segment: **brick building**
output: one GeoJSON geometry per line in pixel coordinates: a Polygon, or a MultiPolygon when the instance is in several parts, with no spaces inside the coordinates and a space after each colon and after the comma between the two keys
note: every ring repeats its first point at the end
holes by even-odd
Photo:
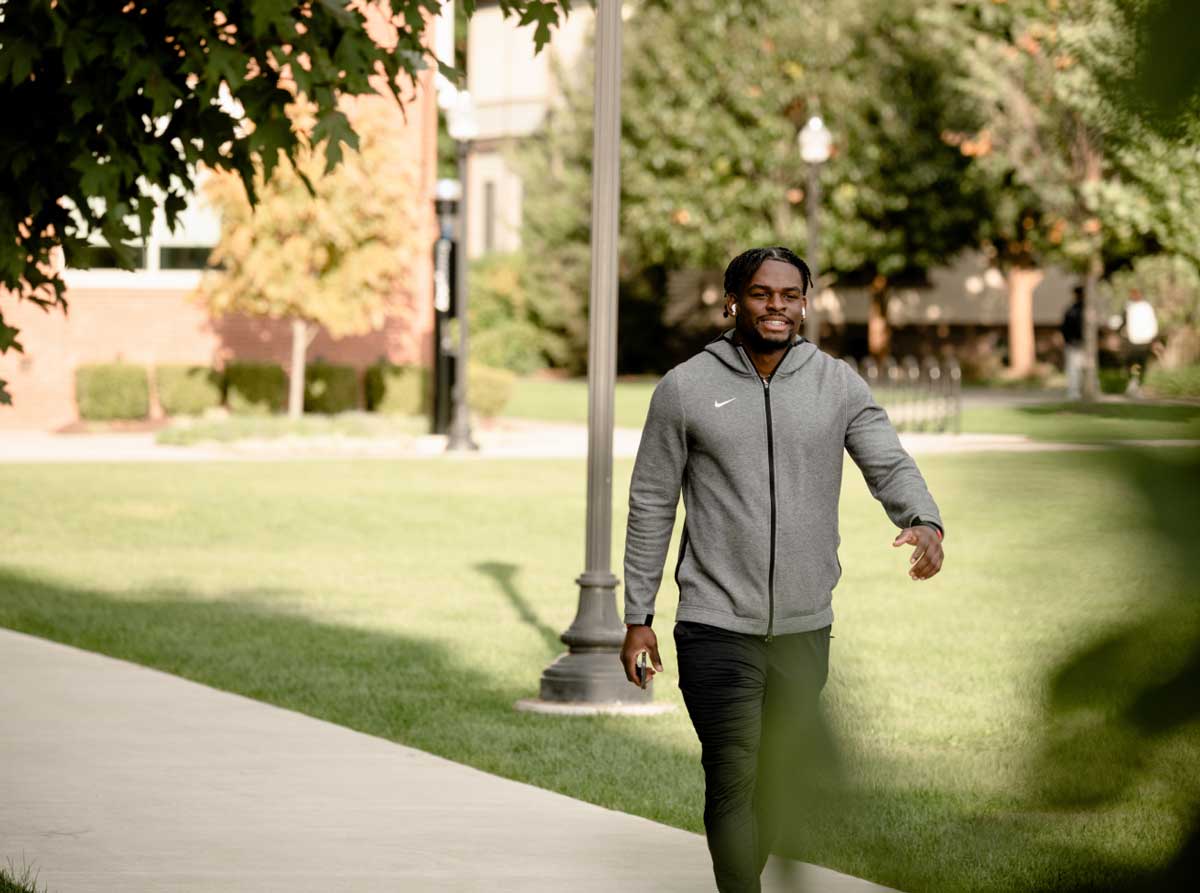
{"type": "MultiPolygon", "coordinates": [[[[75,370],[80,364],[119,361],[146,365],[185,363],[221,367],[231,359],[269,361],[289,366],[292,330],[289,322],[236,317],[213,319],[192,299],[210,250],[219,238],[220,221],[198,193],[174,233],[158,218],[135,272],[113,269],[63,270],[69,312],[44,312],[37,306],[0,291],[6,321],[19,328],[25,354],[11,352],[0,357],[0,378],[7,380],[14,405],[0,407],[0,429],[59,429],[76,421],[75,370]]],[[[383,358],[396,363],[430,363],[432,358],[432,252],[419,252],[394,300],[397,311],[380,330],[365,336],[334,339],[322,330],[309,348],[308,357],[363,368],[383,358]]],[[[395,115],[400,136],[394,149],[399,156],[419,161],[417,207],[425,209],[419,241],[431,245],[437,234],[433,208],[437,147],[437,108],[429,75],[403,111],[391,100],[370,101],[373,113],[395,115]]]]}

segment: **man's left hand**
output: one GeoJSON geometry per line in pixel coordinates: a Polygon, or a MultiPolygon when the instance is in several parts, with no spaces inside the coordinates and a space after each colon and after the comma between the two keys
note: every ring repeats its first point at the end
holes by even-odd
{"type": "Polygon", "coordinates": [[[908,543],[916,546],[910,558],[909,578],[917,581],[931,578],[940,571],[943,560],[943,549],[937,533],[932,527],[921,525],[903,529],[892,544],[895,548],[908,543]]]}

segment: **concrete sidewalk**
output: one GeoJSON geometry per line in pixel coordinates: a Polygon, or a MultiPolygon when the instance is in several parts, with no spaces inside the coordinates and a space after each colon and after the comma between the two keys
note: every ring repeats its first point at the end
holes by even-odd
{"type": "MultiPolygon", "coordinates": [[[[142,667],[0,628],[0,863],[31,864],[50,893],[168,891],[259,893],[311,891],[612,891],[624,888],[690,893],[714,889],[704,837],[480,772],[416,750],[142,667]]],[[[864,893],[886,889],[827,870],[773,859],[764,876],[764,889],[864,893]]]]}

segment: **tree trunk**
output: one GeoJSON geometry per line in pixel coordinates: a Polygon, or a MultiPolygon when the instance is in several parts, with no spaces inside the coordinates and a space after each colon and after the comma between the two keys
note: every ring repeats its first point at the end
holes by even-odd
{"type": "Polygon", "coordinates": [[[315,328],[310,334],[310,326],[305,320],[297,318],[292,320],[292,348],[290,372],[288,406],[288,417],[299,420],[303,413],[305,385],[306,351],[315,334],[315,328]]]}
{"type": "Polygon", "coordinates": [[[868,349],[871,356],[877,360],[881,360],[889,354],[891,333],[887,317],[887,305],[888,291],[886,286],[878,289],[872,286],[871,291],[868,322],[868,349]]]}
{"type": "Polygon", "coordinates": [[[1014,377],[1024,377],[1033,373],[1036,360],[1034,322],[1033,317],[1033,293],[1045,276],[1041,269],[1017,267],[1011,270],[1008,277],[1009,305],[1009,372],[1014,377]]]}
{"type": "Polygon", "coordinates": [[[1094,216],[1083,196],[1101,182],[1104,171],[1104,157],[1099,137],[1084,123],[1079,112],[1073,112],[1071,118],[1074,135],[1071,150],[1073,171],[1080,185],[1075,191],[1079,219],[1084,230],[1092,234],[1092,248],[1087,271],[1083,311],[1083,341],[1084,355],[1081,399],[1090,402],[1097,400],[1100,394],[1099,381],[1097,314],[1099,296],[1097,292],[1098,283],[1104,272],[1102,221],[1094,216]]]}
{"type": "Polygon", "coordinates": [[[1081,385],[1081,397],[1083,401],[1095,401],[1099,397],[1098,362],[1097,304],[1099,297],[1097,293],[1098,282],[1103,272],[1103,259],[1098,249],[1091,256],[1086,283],[1083,316],[1084,357],[1083,378],[1081,385]]]}

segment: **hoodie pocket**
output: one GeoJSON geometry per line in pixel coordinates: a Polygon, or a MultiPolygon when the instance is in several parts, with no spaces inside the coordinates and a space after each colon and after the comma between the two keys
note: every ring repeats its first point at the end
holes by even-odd
{"type": "Polygon", "coordinates": [[[777,555],[775,596],[776,600],[777,618],[809,615],[821,612],[829,606],[831,594],[841,576],[842,570],[837,551],[836,534],[827,533],[823,534],[811,529],[806,533],[794,534],[781,544],[777,555]]]}

